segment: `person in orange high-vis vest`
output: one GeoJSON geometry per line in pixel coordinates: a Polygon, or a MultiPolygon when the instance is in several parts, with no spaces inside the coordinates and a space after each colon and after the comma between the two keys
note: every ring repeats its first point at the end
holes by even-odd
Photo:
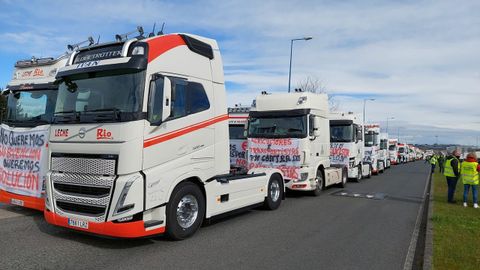
{"type": "Polygon", "coordinates": [[[467,208],[467,202],[468,194],[471,187],[472,190],[474,208],[478,208],[478,192],[479,178],[480,166],[478,162],[477,163],[477,158],[475,153],[469,153],[466,158],[466,160],[461,163],[460,169],[460,173],[462,181],[464,185],[463,206],[467,208]]]}

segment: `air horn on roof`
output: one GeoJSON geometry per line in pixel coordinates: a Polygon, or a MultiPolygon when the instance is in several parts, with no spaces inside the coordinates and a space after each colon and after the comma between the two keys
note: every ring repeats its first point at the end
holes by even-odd
{"type": "Polygon", "coordinates": [[[94,39],[90,35],[87,40],[71,45],[67,45],[67,49],[70,51],[72,51],[79,48],[79,46],[83,44],[88,42],[89,43],[88,46],[90,46],[95,43],[94,39]]]}
{"type": "Polygon", "coordinates": [[[144,31],[142,26],[137,26],[137,29],[133,31],[123,34],[116,34],[115,37],[116,41],[119,42],[123,41],[123,40],[128,38],[128,35],[130,35],[137,32],[139,33],[139,37],[143,37],[144,31]]]}

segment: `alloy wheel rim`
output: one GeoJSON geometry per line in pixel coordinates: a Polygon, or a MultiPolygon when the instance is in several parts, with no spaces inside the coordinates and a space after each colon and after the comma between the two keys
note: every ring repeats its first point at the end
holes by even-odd
{"type": "Polygon", "coordinates": [[[180,226],[185,229],[187,229],[193,225],[197,218],[198,217],[199,207],[197,199],[192,195],[189,194],[182,197],[177,206],[177,221],[180,226]]]}

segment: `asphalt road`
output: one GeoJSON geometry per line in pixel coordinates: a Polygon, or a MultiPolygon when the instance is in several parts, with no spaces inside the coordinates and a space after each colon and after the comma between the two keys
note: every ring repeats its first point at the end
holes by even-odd
{"type": "Polygon", "coordinates": [[[201,228],[192,238],[177,242],[172,242],[160,237],[132,240],[106,239],[48,225],[43,219],[43,215],[34,211],[4,205],[0,205],[0,269],[195,269],[403,269],[428,173],[428,166],[420,162],[396,166],[382,174],[358,183],[348,183],[345,193],[381,193],[386,198],[378,199],[330,195],[341,189],[329,188],[318,197],[305,196],[301,194],[290,194],[277,211],[251,210],[215,221],[212,225],[201,228]]]}

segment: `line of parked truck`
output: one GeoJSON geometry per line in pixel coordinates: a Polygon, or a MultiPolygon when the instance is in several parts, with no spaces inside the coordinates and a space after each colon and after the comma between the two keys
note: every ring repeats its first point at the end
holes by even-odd
{"type": "Polygon", "coordinates": [[[379,125],[364,125],[354,113],[330,113],[326,95],[297,91],[293,93],[258,95],[250,108],[231,108],[228,112],[221,54],[215,40],[189,34],[150,34],[145,38],[142,28],[138,28],[139,36],[116,35],[116,41],[99,44],[90,39],[88,46],[69,46],[69,52],[58,58],[31,59],[17,62],[12,80],[2,94],[7,96],[7,113],[3,118],[0,134],[0,202],[42,210],[47,222],[54,225],[107,236],[132,238],[165,233],[172,239],[183,239],[193,235],[205,220],[235,210],[259,205],[271,210],[279,208],[286,189],[306,191],[318,196],[321,190],[331,185],[346,186],[348,178],[360,179],[382,172],[391,165],[414,160],[418,150],[392,140],[385,134],[381,134],[379,125]]]}

